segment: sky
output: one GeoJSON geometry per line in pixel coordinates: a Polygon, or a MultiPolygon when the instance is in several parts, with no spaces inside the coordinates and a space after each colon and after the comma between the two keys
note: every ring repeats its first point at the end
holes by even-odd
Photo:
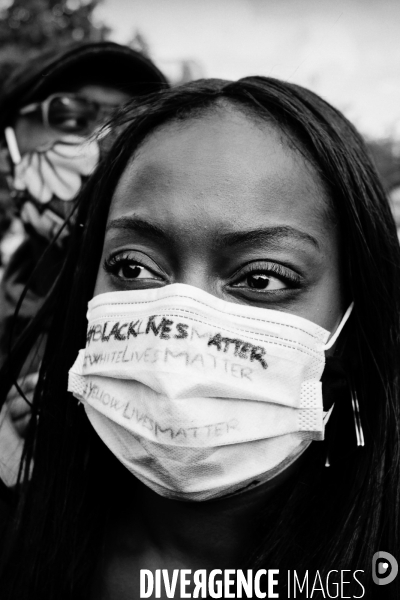
{"type": "Polygon", "coordinates": [[[151,57],[166,74],[176,78],[182,60],[193,61],[195,76],[235,79],[249,75],[264,75],[281,78],[308,87],[342,110],[364,134],[370,137],[400,137],[400,0],[104,0],[96,10],[95,17],[112,28],[111,39],[121,43],[129,42],[137,30],[143,35],[149,45],[151,57]]]}

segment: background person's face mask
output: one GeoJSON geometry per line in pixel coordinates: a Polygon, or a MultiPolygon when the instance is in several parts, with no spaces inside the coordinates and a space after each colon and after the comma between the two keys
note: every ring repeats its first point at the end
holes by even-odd
{"type": "Polygon", "coordinates": [[[75,198],[81,186],[83,176],[89,176],[99,162],[99,148],[96,139],[87,139],[74,135],[67,135],[56,141],[46,145],[24,155],[19,163],[15,165],[14,176],[14,187],[18,190],[27,190],[33,198],[42,204],[46,204],[54,197],[64,201],[69,201],[75,198]]]}
{"type": "Polygon", "coordinates": [[[84,179],[90,175],[98,164],[100,156],[99,144],[95,138],[87,138],[72,134],[60,134],[60,139],[38,147],[34,151],[26,153],[21,158],[13,129],[8,127],[5,132],[7,143],[13,163],[13,172],[10,178],[10,185],[17,195],[21,219],[27,227],[32,229],[42,237],[52,239],[71,213],[73,206],[72,202],[76,197],[82,185],[84,179]]]}
{"type": "Polygon", "coordinates": [[[325,364],[325,350],[333,344],[351,311],[351,306],[328,345],[329,332],[309,321],[289,313],[226,302],[192,286],[174,284],[162,288],[101,294],[89,302],[87,342],[70,371],[68,388],[84,405],[88,418],[103,441],[121,462],[140,480],[163,497],[187,500],[206,500],[228,495],[267,481],[280,473],[296,460],[313,440],[322,440],[324,436],[324,418],[320,380],[325,364]]]}

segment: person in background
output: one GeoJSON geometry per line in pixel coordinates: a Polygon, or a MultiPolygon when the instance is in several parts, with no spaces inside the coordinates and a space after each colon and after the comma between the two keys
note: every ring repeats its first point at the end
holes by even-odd
{"type": "MultiPolygon", "coordinates": [[[[0,168],[2,195],[9,193],[17,216],[23,222],[24,232],[21,242],[11,256],[5,268],[0,286],[0,363],[4,363],[11,347],[18,339],[32,317],[39,311],[43,301],[54,283],[64,260],[78,192],[107,149],[108,136],[99,139],[96,135],[115,110],[131,98],[142,96],[168,86],[165,77],[150,60],[132,49],[110,42],[99,42],[75,45],[62,49],[57,53],[45,52],[16,71],[3,86],[0,97],[0,168]]],[[[0,428],[0,441],[8,439],[6,455],[14,455],[19,446],[18,436],[23,434],[29,415],[29,405],[15,387],[8,408],[11,419],[0,428]],[[17,439],[13,435],[13,429],[18,432],[17,439]]],[[[39,344],[27,359],[19,380],[23,392],[30,399],[35,385],[43,347],[39,344]]],[[[0,470],[6,461],[3,454],[0,470]]]]}

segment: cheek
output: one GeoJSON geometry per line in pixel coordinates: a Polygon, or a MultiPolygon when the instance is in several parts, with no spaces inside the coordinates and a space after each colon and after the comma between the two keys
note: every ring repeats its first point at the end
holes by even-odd
{"type": "Polygon", "coordinates": [[[102,255],[101,259],[96,279],[95,287],[94,291],[93,296],[94,297],[100,294],[112,291],[114,291],[110,286],[106,277],[106,274],[103,268],[104,257],[102,255]]]}
{"type": "Polygon", "coordinates": [[[344,281],[343,270],[338,249],[338,244],[334,243],[326,257],[325,262],[325,267],[322,275],[315,285],[311,288],[306,300],[308,304],[308,318],[329,331],[334,331],[338,324],[350,301],[346,301],[346,296],[344,290],[344,281]]]}
{"type": "Polygon", "coordinates": [[[320,312],[319,318],[322,322],[322,326],[329,331],[334,331],[336,328],[346,308],[342,291],[341,279],[338,272],[337,276],[333,275],[328,277],[322,290],[317,295],[317,299],[318,309],[320,312]]]}

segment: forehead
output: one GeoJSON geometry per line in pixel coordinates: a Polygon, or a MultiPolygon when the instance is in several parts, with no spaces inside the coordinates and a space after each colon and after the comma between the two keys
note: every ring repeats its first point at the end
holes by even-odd
{"type": "Polygon", "coordinates": [[[194,221],[202,222],[204,226],[247,228],[256,224],[299,224],[319,231],[326,226],[329,200],[316,170],[288,141],[285,134],[269,123],[260,123],[236,110],[227,109],[177,123],[173,122],[159,129],[146,139],[124,172],[112,200],[109,219],[132,213],[157,219],[174,226],[178,219],[181,229],[194,221]]]}

